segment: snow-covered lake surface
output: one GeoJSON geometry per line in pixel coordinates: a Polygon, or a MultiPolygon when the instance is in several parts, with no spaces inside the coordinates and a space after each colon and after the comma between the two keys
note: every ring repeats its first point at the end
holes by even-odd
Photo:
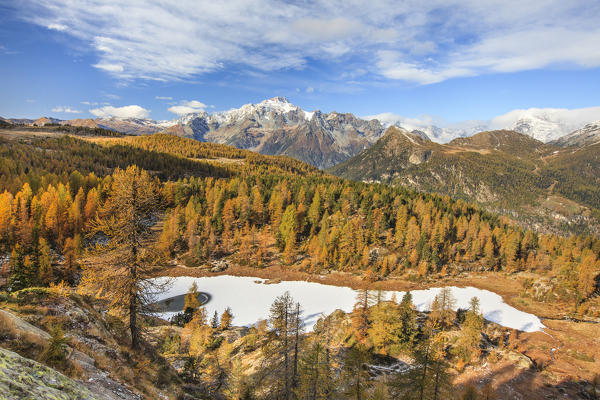
{"type": "MultiPolygon", "coordinates": [[[[268,317],[270,307],[274,299],[287,291],[301,306],[304,311],[304,323],[309,331],[321,315],[327,315],[338,309],[348,312],[352,311],[356,298],[356,291],[350,288],[303,281],[284,281],[274,284],[264,284],[265,279],[253,277],[242,277],[224,275],[212,277],[193,277],[155,278],[159,280],[171,279],[171,284],[167,292],[160,294],[157,301],[187,293],[193,282],[196,282],[199,291],[209,293],[212,298],[205,307],[210,317],[216,311],[220,314],[229,306],[234,314],[234,324],[240,326],[249,326],[268,317]]],[[[505,303],[499,295],[490,291],[469,287],[450,287],[456,300],[456,307],[466,309],[471,298],[478,297],[483,314],[486,319],[506,327],[528,332],[543,330],[544,326],[537,316],[520,311],[505,303]]],[[[441,288],[411,291],[413,302],[418,310],[426,311],[441,288]]],[[[405,292],[384,291],[384,296],[386,300],[391,298],[394,292],[399,302],[405,292]]],[[[167,312],[161,315],[168,319],[175,313],[167,312]]]]}

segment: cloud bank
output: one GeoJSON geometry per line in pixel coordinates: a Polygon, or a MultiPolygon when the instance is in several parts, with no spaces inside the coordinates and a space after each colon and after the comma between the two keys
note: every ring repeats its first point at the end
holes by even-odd
{"type": "Polygon", "coordinates": [[[52,109],[52,112],[67,113],[81,113],[81,111],[68,106],[57,106],[52,109]]]}
{"type": "Polygon", "coordinates": [[[99,108],[88,110],[91,114],[99,118],[109,118],[113,117],[121,119],[132,118],[148,118],[150,114],[150,111],[144,108],[137,105],[129,105],[121,107],[106,106],[99,108]]]}
{"type": "Polygon", "coordinates": [[[315,62],[347,64],[350,59],[354,69],[367,71],[366,77],[406,81],[418,84],[431,84],[454,78],[546,68],[592,68],[600,66],[600,2],[593,0],[552,0],[524,2],[520,0],[451,0],[411,1],[373,0],[367,3],[351,0],[311,0],[301,3],[270,0],[233,0],[225,2],[202,0],[184,0],[169,3],[140,0],[121,1],[117,0],[33,0],[22,3],[20,13],[23,19],[81,40],[91,48],[98,60],[93,66],[121,79],[181,80],[207,72],[238,67],[267,71],[304,68],[315,62]]]}

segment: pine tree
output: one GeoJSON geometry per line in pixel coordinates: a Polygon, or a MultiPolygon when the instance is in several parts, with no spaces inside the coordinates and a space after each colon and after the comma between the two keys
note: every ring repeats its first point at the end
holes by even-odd
{"type": "Polygon", "coordinates": [[[315,191],[312,201],[307,214],[308,220],[311,225],[311,232],[315,232],[315,231],[318,226],[321,219],[321,215],[322,211],[320,194],[318,188],[315,191]]]}
{"type": "Polygon", "coordinates": [[[301,357],[299,365],[299,384],[296,392],[299,399],[304,400],[318,400],[331,398],[329,395],[331,390],[330,371],[331,367],[327,361],[327,353],[325,348],[319,341],[315,341],[305,352],[304,356],[301,357]]]}
{"type": "Polygon", "coordinates": [[[12,194],[6,191],[4,191],[0,196],[0,240],[4,245],[8,244],[11,238],[12,234],[12,222],[11,222],[13,210],[12,211],[13,198],[12,194]]]}
{"type": "Polygon", "coordinates": [[[215,311],[211,320],[211,326],[214,330],[215,329],[219,328],[219,316],[217,311],[215,311]]]}
{"type": "Polygon", "coordinates": [[[394,398],[415,400],[434,399],[439,400],[449,398],[448,393],[450,386],[450,377],[448,372],[449,366],[445,358],[445,338],[435,322],[425,328],[422,340],[413,348],[413,359],[412,368],[407,371],[400,371],[389,384],[394,398]]]}
{"type": "Polygon", "coordinates": [[[407,348],[411,347],[417,331],[416,312],[412,300],[412,296],[409,290],[403,296],[399,308],[399,317],[401,325],[399,336],[400,342],[407,348]]]}
{"type": "Polygon", "coordinates": [[[160,206],[159,191],[156,183],[147,172],[131,165],[126,170],[116,169],[113,175],[109,195],[98,216],[91,225],[90,238],[100,235],[109,238],[105,244],[98,243],[96,247],[96,256],[89,259],[85,266],[82,287],[109,300],[111,308],[128,317],[128,324],[131,336],[131,348],[138,349],[140,336],[137,317],[152,301],[152,294],[162,289],[156,286],[156,281],[148,280],[152,263],[149,252],[144,249],[143,242],[151,233],[152,222],[156,219],[160,206]]]}

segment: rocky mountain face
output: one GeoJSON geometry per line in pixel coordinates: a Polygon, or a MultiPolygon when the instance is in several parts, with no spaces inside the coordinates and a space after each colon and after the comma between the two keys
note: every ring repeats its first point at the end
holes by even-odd
{"type": "Polygon", "coordinates": [[[563,147],[583,147],[600,143],[600,121],[588,124],[582,128],[551,142],[551,144],[563,147]]]}
{"type": "Polygon", "coordinates": [[[383,125],[377,120],[368,121],[360,119],[349,113],[323,113],[319,111],[307,112],[291,104],[284,98],[276,97],[257,104],[247,104],[238,109],[213,114],[201,113],[187,115],[175,121],[165,132],[199,140],[231,145],[239,148],[246,149],[269,155],[288,155],[322,168],[331,166],[349,158],[368,147],[380,137],[383,132],[383,125]]]}
{"type": "MultiPolygon", "coordinates": [[[[163,121],[159,122],[148,119],[132,118],[122,119],[113,117],[109,118],[95,119],[94,121],[97,127],[113,130],[121,133],[133,135],[153,134],[159,132],[172,125],[163,121]]],[[[70,124],[71,121],[65,121],[70,124]]]]}
{"type": "Polygon", "coordinates": [[[89,119],[79,119],[63,121],[44,117],[34,121],[21,121],[17,122],[42,126],[48,123],[68,124],[76,126],[95,127],[114,130],[122,133],[136,135],[162,132],[195,139],[201,141],[225,144],[269,155],[287,155],[321,168],[332,166],[357,154],[372,144],[383,134],[384,127],[378,120],[363,120],[349,113],[323,113],[319,111],[307,112],[292,104],[286,98],[277,97],[255,104],[247,104],[237,109],[211,114],[204,112],[189,114],[171,121],[155,121],[148,119],[121,119],[117,118],[89,119]]]}
{"type": "Polygon", "coordinates": [[[479,203],[490,210],[507,215],[526,226],[542,231],[563,232],[575,232],[587,228],[598,232],[600,226],[600,208],[597,200],[600,196],[600,144],[574,149],[566,149],[539,141],[521,133],[507,130],[483,132],[467,138],[458,138],[447,144],[440,144],[417,137],[413,133],[392,126],[374,145],[354,157],[329,169],[329,173],[355,180],[381,182],[406,186],[420,191],[436,193],[479,203]]]}
{"type": "MultiPolygon", "coordinates": [[[[381,114],[363,119],[348,113],[323,113],[319,111],[308,112],[292,104],[285,98],[275,97],[256,104],[247,104],[237,109],[214,113],[203,112],[188,114],[172,121],[156,121],[148,119],[120,118],[77,119],[64,121],[46,117],[35,120],[13,119],[5,121],[15,124],[31,124],[39,126],[50,123],[108,129],[131,135],[150,134],[164,131],[168,133],[203,141],[230,145],[270,155],[287,155],[321,168],[327,168],[353,157],[376,142],[388,127],[397,126],[438,143],[448,143],[461,138],[468,138],[480,132],[501,129],[517,132],[539,141],[563,147],[594,142],[599,123],[591,124],[575,132],[594,112],[588,110],[582,115],[568,114],[568,110],[552,109],[537,109],[515,110],[487,121],[466,121],[441,127],[431,123],[423,123],[391,114],[381,114]],[[567,138],[560,138],[570,133],[567,138]]],[[[511,148],[517,152],[521,147],[516,145],[511,148]]]]}

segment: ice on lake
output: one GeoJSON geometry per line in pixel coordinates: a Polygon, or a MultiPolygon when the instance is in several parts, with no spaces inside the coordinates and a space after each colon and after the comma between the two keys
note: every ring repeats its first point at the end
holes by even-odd
{"type": "MultiPolygon", "coordinates": [[[[327,315],[338,309],[348,312],[352,311],[356,298],[356,291],[350,288],[303,281],[284,281],[272,284],[264,284],[265,280],[260,278],[223,275],[211,277],[198,277],[155,278],[158,280],[171,279],[168,291],[158,296],[157,300],[162,300],[186,293],[195,281],[199,291],[211,294],[211,299],[205,306],[210,317],[216,311],[220,314],[229,306],[234,314],[234,324],[240,326],[249,326],[268,317],[270,307],[275,298],[288,291],[295,300],[300,303],[303,310],[304,320],[307,330],[311,330],[321,315],[327,315]]],[[[456,307],[466,309],[472,297],[478,297],[483,314],[486,319],[506,327],[531,332],[542,330],[544,326],[537,316],[523,312],[505,303],[499,295],[490,291],[469,287],[450,287],[456,300],[456,307]]],[[[432,288],[424,290],[411,291],[413,302],[419,311],[427,311],[432,301],[442,288],[432,288]]],[[[399,302],[405,292],[384,291],[384,296],[386,300],[391,298],[394,292],[399,302]]],[[[165,318],[170,318],[175,312],[168,312],[160,314],[165,318]]]]}

